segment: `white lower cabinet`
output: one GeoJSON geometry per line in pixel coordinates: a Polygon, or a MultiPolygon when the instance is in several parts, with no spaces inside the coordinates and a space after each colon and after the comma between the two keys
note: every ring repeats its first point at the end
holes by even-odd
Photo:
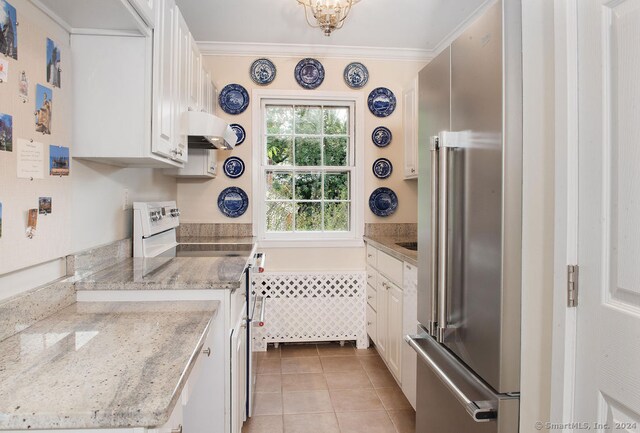
{"type": "MultiPolygon", "coordinates": [[[[418,320],[417,319],[417,287],[418,271],[417,267],[405,262],[403,270],[403,327],[402,332],[403,336],[416,333],[418,320]]],[[[415,410],[416,404],[417,364],[417,353],[403,340],[401,341],[402,347],[402,388],[404,393],[415,410]]]]}
{"type": "Polygon", "coordinates": [[[247,324],[245,315],[246,307],[246,302],[238,317],[231,336],[231,433],[241,433],[243,424],[246,418],[246,361],[247,337],[246,328],[247,324]]]}
{"type": "Polygon", "coordinates": [[[367,258],[367,331],[369,336],[374,343],[379,354],[401,387],[408,400],[415,408],[416,390],[416,377],[417,361],[415,353],[404,340],[405,334],[412,334],[416,332],[417,319],[417,268],[367,244],[366,250],[367,258]]]}

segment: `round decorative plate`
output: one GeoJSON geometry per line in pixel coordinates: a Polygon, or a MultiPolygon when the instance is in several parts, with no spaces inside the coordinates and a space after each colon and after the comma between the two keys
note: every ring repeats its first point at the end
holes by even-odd
{"type": "Polygon", "coordinates": [[[372,192],[369,199],[369,206],[372,212],[378,216],[385,217],[394,213],[398,205],[398,199],[395,193],[391,189],[384,187],[380,187],[372,192]]]}
{"type": "Polygon", "coordinates": [[[384,179],[388,178],[391,174],[393,169],[392,163],[388,159],[384,158],[379,158],[375,160],[372,166],[372,170],[374,174],[377,178],[384,179]]]}
{"type": "Polygon", "coordinates": [[[325,73],[323,65],[315,59],[309,58],[305,58],[298,63],[294,71],[294,75],[296,80],[300,86],[306,89],[314,89],[321,85],[325,77],[325,73]]]}
{"type": "Polygon", "coordinates": [[[352,88],[356,89],[364,87],[367,84],[369,77],[368,69],[361,63],[357,62],[353,62],[346,66],[344,73],[344,79],[347,85],[352,88]]]}
{"type": "Polygon", "coordinates": [[[235,218],[244,214],[248,207],[249,200],[247,194],[241,188],[235,187],[228,187],[221,192],[218,198],[218,206],[221,212],[228,217],[235,218]]]}
{"type": "Polygon", "coordinates": [[[244,128],[239,124],[230,124],[230,126],[235,133],[237,137],[237,139],[236,146],[242,144],[246,138],[246,134],[244,128]]]}
{"type": "Polygon", "coordinates": [[[238,178],[244,173],[245,169],[245,164],[240,158],[236,157],[228,157],[223,164],[223,168],[226,175],[231,178],[238,178]]]}
{"type": "Polygon", "coordinates": [[[245,111],[249,103],[249,96],[245,88],[238,84],[229,84],[223,88],[219,96],[219,105],[227,114],[239,114],[245,111]]]}
{"type": "Polygon", "coordinates": [[[368,106],[372,114],[378,117],[386,117],[390,115],[394,112],[396,105],[396,98],[392,91],[382,86],[371,91],[368,98],[368,106]]]}
{"type": "Polygon", "coordinates": [[[261,85],[267,85],[271,83],[275,78],[276,74],[276,67],[270,60],[265,58],[261,58],[254,61],[250,68],[250,74],[251,78],[256,84],[261,85]]]}
{"type": "Polygon", "coordinates": [[[379,126],[374,129],[371,137],[374,144],[379,147],[385,147],[391,143],[392,139],[392,135],[391,131],[387,128],[383,126],[379,126]]]}

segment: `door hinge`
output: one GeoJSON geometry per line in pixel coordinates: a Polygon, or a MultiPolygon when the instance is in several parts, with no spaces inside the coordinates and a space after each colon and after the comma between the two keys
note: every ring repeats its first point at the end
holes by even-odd
{"type": "Polygon", "coordinates": [[[577,307],[578,303],[578,288],[579,266],[577,265],[568,265],[567,270],[567,306],[570,308],[577,307]]]}

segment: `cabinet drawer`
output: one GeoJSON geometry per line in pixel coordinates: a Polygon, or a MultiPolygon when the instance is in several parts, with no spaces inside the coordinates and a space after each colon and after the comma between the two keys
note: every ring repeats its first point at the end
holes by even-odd
{"type": "Polygon", "coordinates": [[[377,320],[376,313],[370,305],[367,305],[367,333],[370,337],[372,341],[377,342],[376,326],[377,320]]]}
{"type": "Polygon", "coordinates": [[[377,255],[377,268],[380,273],[384,275],[397,285],[402,287],[403,279],[403,262],[399,260],[394,258],[387,254],[381,251],[379,251],[377,255]]]}
{"type": "Polygon", "coordinates": [[[377,260],[378,250],[374,248],[374,247],[367,243],[366,247],[367,263],[372,266],[376,267],[377,265],[377,260]]]}
{"type": "Polygon", "coordinates": [[[377,291],[372,287],[368,285],[366,289],[367,301],[368,305],[374,310],[377,310],[377,291]]]}
{"type": "Polygon", "coordinates": [[[377,273],[376,269],[369,265],[367,265],[366,276],[367,280],[367,284],[371,286],[374,290],[377,286],[377,273]]]}

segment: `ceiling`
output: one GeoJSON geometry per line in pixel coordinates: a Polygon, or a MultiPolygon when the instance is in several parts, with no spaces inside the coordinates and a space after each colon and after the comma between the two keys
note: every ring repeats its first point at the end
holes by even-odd
{"type": "Polygon", "coordinates": [[[440,43],[449,39],[473,16],[480,10],[484,9],[491,0],[362,0],[354,6],[343,28],[326,38],[319,29],[310,28],[305,21],[303,7],[297,4],[297,0],[176,0],[179,7],[195,39],[201,42],[322,45],[336,47],[351,47],[390,48],[431,51],[437,49],[440,43]]]}

